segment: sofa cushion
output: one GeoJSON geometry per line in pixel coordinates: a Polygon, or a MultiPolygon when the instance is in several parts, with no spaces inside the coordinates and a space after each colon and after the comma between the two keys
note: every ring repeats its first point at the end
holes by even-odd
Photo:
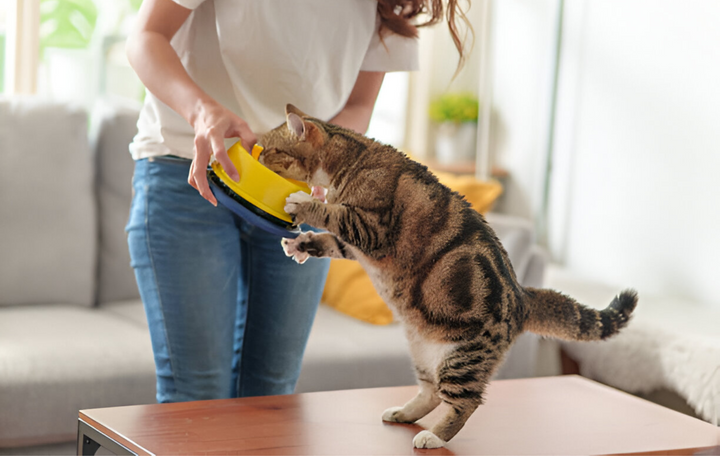
{"type": "Polygon", "coordinates": [[[379,326],[357,320],[326,306],[320,306],[306,348],[300,377],[295,392],[309,392],[331,390],[388,386],[410,385],[415,383],[414,373],[402,327],[398,324],[379,326]]]}
{"type": "MultiPolygon", "coordinates": [[[[155,402],[155,383],[154,366],[148,330],[141,325],[100,308],[92,308],[55,304],[3,308],[0,320],[0,436],[0,447],[21,445],[73,439],[77,431],[77,411],[81,409],[155,402]]],[[[123,305],[142,309],[140,302],[130,302],[123,305]]]]}
{"type": "Polygon", "coordinates": [[[2,257],[0,264],[0,305],[60,303],[93,305],[96,252],[95,206],[92,183],[93,179],[90,153],[87,138],[87,116],[81,109],[31,98],[0,99],[0,149],[2,156],[0,176],[0,250],[2,257]]]}
{"type": "MultiPolygon", "coordinates": [[[[414,384],[415,380],[403,331],[399,323],[381,327],[359,321],[325,306],[320,305],[305,352],[301,374],[295,392],[305,392],[414,384]]],[[[103,306],[104,311],[148,332],[145,311],[140,301],[112,302],[103,306]]]]}
{"type": "Polygon", "coordinates": [[[99,246],[97,299],[100,304],[120,300],[137,299],[139,295],[133,271],[131,267],[126,237],[124,229],[128,219],[132,195],[132,181],[134,163],[127,149],[137,130],[136,125],[139,113],[139,105],[131,102],[105,99],[97,104],[92,117],[93,130],[91,134],[92,145],[97,176],[96,185],[99,220],[99,246]]]}
{"type": "Polygon", "coordinates": [[[122,319],[149,333],[147,319],[142,300],[138,299],[137,300],[117,301],[105,303],[103,307],[105,311],[122,319]]]}

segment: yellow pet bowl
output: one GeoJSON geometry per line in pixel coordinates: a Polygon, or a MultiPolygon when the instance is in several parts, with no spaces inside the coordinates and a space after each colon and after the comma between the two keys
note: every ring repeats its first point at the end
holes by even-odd
{"type": "Polygon", "coordinates": [[[291,194],[300,191],[310,194],[310,189],[305,183],[283,178],[260,163],[258,159],[263,149],[260,145],[254,145],[252,155],[246,152],[239,141],[228,149],[228,156],[238,171],[239,179],[236,183],[227,174],[219,162],[214,161],[208,171],[208,179],[212,190],[218,201],[232,211],[250,223],[268,231],[288,237],[295,233],[292,219],[284,210],[286,198],[291,194]]]}

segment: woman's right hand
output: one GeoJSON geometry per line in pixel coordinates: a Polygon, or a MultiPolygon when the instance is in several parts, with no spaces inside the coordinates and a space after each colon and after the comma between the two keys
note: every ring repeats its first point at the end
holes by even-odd
{"type": "Polygon", "coordinates": [[[206,170],[212,156],[219,162],[232,180],[239,181],[238,171],[228,156],[224,143],[225,138],[239,137],[243,146],[249,152],[258,139],[244,120],[215,101],[211,100],[199,103],[190,120],[195,131],[194,154],[188,177],[188,183],[197,190],[207,200],[217,207],[217,202],[208,185],[206,170]]]}

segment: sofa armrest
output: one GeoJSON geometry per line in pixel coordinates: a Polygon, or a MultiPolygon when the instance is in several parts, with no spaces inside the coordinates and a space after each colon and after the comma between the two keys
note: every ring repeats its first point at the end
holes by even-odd
{"type": "Polygon", "coordinates": [[[98,218],[99,244],[97,299],[99,304],[120,300],[137,299],[139,295],[130,261],[124,228],[128,220],[132,195],[132,178],[134,170],[134,163],[129,151],[129,145],[137,131],[136,127],[140,106],[133,102],[108,99],[103,99],[97,103],[92,114],[92,130],[90,136],[94,153],[94,165],[96,172],[96,183],[98,218]]]}

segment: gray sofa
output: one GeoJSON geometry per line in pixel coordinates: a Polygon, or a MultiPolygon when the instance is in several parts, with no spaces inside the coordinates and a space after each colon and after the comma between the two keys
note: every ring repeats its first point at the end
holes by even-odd
{"type": "MultiPolygon", "coordinates": [[[[75,440],[77,411],[81,409],[155,402],[154,365],[145,317],[129,262],[124,230],[130,202],[133,164],[126,147],[134,134],[138,106],[103,101],[91,115],[76,107],[29,98],[0,99],[0,323],[0,448],[22,447],[75,440]]],[[[401,328],[396,324],[382,327],[363,324],[321,305],[306,352],[297,392],[411,384],[414,380],[401,328]]],[[[489,218],[507,248],[523,284],[540,286],[546,260],[533,245],[531,226],[521,220],[492,214],[489,218]]],[[[498,375],[504,377],[533,376],[537,339],[527,334],[520,340],[498,375]]]]}

